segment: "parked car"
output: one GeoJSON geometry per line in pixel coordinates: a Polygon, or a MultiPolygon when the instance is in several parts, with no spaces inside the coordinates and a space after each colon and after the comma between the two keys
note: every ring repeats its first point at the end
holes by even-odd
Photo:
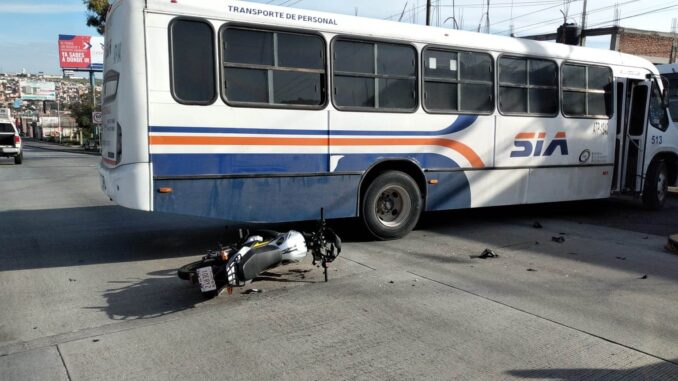
{"type": "Polygon", "coordinates": [[[21,164],[23,160],[22,140],[14,124],[11,120],[0,120],[0,157],[13,157],[15,164],[21,164]]]}

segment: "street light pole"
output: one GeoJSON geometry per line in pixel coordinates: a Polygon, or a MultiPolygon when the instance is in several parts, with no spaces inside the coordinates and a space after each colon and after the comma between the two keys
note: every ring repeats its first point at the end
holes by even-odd
{"type": "MultiPolygon", "coordinates": [[[[90,82],[92,98],[93,111],[97,111],[96,91],[95,93],[96,87],[96,82],[95,75],[93,70],[89,71],[90,78],[90,82]]],[[[92,123],[92,124],[94,131],[94,135],[95,141],[99,141],[100,137],[100,135],[99,126],[92,123]]]]}
{"type": "Polygon", "coordinates": [[[57,116],[58,120],[59,138],[59,142],[61,145],[62,141],[63,133],[61,124],[60,111],[60,105],[59,94],[55,91],[57,103],[57,116]]]}
{"type": "Polygon", "coordinates": [[[427,0],[426,11],[426,25],[429,26],[431,25],[431,10],[432,4],[431,0],[427,0]]]}

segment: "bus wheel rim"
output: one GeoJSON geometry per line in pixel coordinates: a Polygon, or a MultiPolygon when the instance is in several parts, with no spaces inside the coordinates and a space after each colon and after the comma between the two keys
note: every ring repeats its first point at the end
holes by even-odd
{"type": "Polygon", "coordinates": [[[380,222],[384,225],[390,227],[398,227],[408,218],[411,208],[411,199],[409,194],[401,185],[388,185],[381,189],[379,196],[376,200],[375,207],[376,214],[380,222]]]}

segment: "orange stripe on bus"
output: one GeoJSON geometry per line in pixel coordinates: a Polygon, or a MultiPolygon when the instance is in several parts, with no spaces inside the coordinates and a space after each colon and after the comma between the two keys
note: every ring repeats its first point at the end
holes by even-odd
{"type": "Polygon", "coordinates": [[[542,132],[538,134],[538,138],[540,139],[544,139],[546,137],[546,133],[544,132],[542,132]]]}
{"type": "Polygon", "coordinates": [[[150,136],[150,143],[154,145],[257,145],[280,146],[289,146],[293,145],[304,146],[328,145],[328,138],[293,138],[271,137],[229,137],[207,136],[150,136]]]}
{"type": "Polygon", "coordinates": [[[466,158],[471,165],[476,168],[483,168],[484,164],[481,158],[468,146],[458,141],[440,138],[380,138],[376,139],[358,138],[294,138],[272,137],[244,137],[194,136],[150,136],[151,145],[242,145],[283,146],[325,146],[329,145],[340,146],[364,146],[397,145],[411,146],[420,145],[431,145],[447,147],[459,153],[466,158]]]}
{"type": "Polygon", "coordinates": [[[452,140],[440,138],[410,138],[406,139],[398,138],[382,138],[376,139],[354,138],[332,138],[330,144],[334,146],[351,146],[388,145],[401,145],[410,146],[431,145],[447,147],[459,153],[466,158],[473,167],[478,168],[483,168],[484,164],[481,158],[468,146],[460,142],[452,140]]]}
{"type": "Polygon", "coordinates": [[[564,132],[558,132],[555,137],[555,138],[559,139],[566,138],[566,133],[564,132]]]}
{"type": "Polygon", "coordinates": [[[516,135],[516,139],[532,139],[534,138],[536,134],[534,133],[520,133],[516,135]]]}

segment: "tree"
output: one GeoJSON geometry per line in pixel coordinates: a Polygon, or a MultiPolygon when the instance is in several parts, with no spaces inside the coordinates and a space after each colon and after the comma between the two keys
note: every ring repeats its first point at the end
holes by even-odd
{"type": "Polygon", "coordinates": [[[105,30],[106,16],[109,6],[109,0],[83,0],[83,2],[87,7],[87,26],[95,27],[99,34],[103,35],[105,30]]]}
{"type": "Polygon", "coordinates": [[[75,119],[78,126],[84,129],[90,129],[92,126],[91,116],[93,109],[92,104],[91,95],[87,94],[82,94],[80,101],[69,105],[68,107],[71,111],[71,114],[75,119]]]}

